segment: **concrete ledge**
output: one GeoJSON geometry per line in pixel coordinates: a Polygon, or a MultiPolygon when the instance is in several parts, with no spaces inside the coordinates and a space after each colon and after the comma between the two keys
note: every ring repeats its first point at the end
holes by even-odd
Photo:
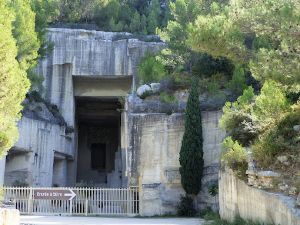
{"type": "Polygon", "coordinates": [[[296,207],[296,199],[279,193],[274,193],[268,192],[255,188],[249,186],[244,182],[235,177],[230,169],[224,171],[220,171],[219,176],[219,192],[220,214],[221,218],[226,220],[233,221],[236,216],[239,216],[245,219],[278,225],[300,225],[300,209],[296,207]]]}
{"type": "Polygon", "coordinates": [[[20,215],[19,210],[15,209],[10,209],[0,208],[0,225],[19,225],[20,223],[20,215]]]}

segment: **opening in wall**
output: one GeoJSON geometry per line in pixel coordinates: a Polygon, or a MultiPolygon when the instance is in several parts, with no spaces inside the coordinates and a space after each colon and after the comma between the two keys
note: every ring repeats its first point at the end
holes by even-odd
{"type": "Polygon", "coordinates": [[[82,97],[76,99],[76,112],[78,132],[77,176],[76,181],[77,185],[103,187],[114,187],[121,186],[122,176],[122,165],[120,147],[120,133],[121,113],[122,105],[117,98],[110,98],[82,97]]]}

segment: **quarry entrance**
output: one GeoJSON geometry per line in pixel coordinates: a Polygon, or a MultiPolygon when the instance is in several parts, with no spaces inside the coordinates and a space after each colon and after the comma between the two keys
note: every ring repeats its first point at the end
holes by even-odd
{"type": "Polygon", "coordinates": [[[75,179],[76,187],[72,187],[68,188],[61,185],[58,179],[54,179],[61,172],[59,171],[61,159],[56,157],[53,162],[53,188],[31,187],[5,187],[5,196],[6,200],[12,200],[21,213],[27,215],[139,215],[139,194],[138,187],[129,187],[126,172],[126,155],[122,146],[122,128],[125,122],[122,118],[125,118],[124,103],[125,97],[131,88],[132,81],[131,76],[121,77],[117,78],[108,76],[95,77],[91,76],[73,78],[74,108],[73,106],[75,125],[74,130],[76,143],[75,148],[77,149],[74,160],[73,174],[76,174],[75,179]],[[72,198],[52,196],[51,193],[72,193],[72,198]],[[43,197],[37,197],[36,192],[44,193],[43,197]]]}
{"type": "Polygon", "coordinates": [[[121,134],[121,128],[120,130],[122,105],[117,98],[113,97],[98,98],[98,97],[80,97],[76,99],[76,111],[78,135],[77,175],[76,179],[76,183],[82,186],[103,187],[122,187],[122,169],[121,146],[120,138],[121,134]]]}
{"type": "Polygon", "coordinates": [[[132,76],[78,76],[73,78],[75,105],[75,118],[77,138],[76,175],[76,182],[77,186],[111,188],[119,188],[128,186],[128,182],[126,178],[126,155],[124,151],[122,140],[122,128],[125,122],[123,118],[125,117],[124,100],[132,87],[132,76]]]}

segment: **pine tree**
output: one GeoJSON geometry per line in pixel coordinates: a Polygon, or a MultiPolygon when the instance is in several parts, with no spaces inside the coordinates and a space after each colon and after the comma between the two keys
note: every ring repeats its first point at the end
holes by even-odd
{"type": "Polygon", "coordinates": [[[149,9],[150,11],[148,17],[148,25],[147,27],[148,33],[153,34],[155,33],[156,29],[159,25],[159,21],[161,12],[161,8],[159,0],[152,0],[151,5],[149,9]]]}
{"type": "Polygon", "coordinates": [[[182,144],[180,152],[180,165],[181,183],[184,189],[188,195],[197,195],[200,190],[201,186],[201,181],[203,173],[203,167],[204,163],[203,158],[203,140],[202,133],[201,114],[199,100],[199,93],[197,88],[197,84],[196,80],[193,80],[187,104],[185,116],[185,130],[184,135],[182,140],[182,144]]]}
{"type": "Polygon", "coordinates": [[[145,35],[147,34],[147,19],[145,15],[143,14],[141,18],[141,33],[145,35]]]}
{"type": "Polygon", "coordinates": [[[147,30],[149,34],[154,34],[157,26],[158,26],[157,19],[154,11],[151,11],[147,19],[147,30]]]}
{"type": "Polygon", "coordinates": [[[37,61],[38,55],[38,51],[40,47],[40,42],[39,42],[37,34],[35,30],[35,14],[32,10],[29,0],[12,0],[11,4],[15,12],[16,18],[13,24],[13,35],[16,40],[18,51],[17,59],[19,62],[22,69],[27,70],[35,66],[35,62],[37,61]]]}
{"type": "Polygon", "coordinates": [[[140,30],[141,21],[140,14],[136,11],[134,14],[134,15],[130,24],[130,32],[135,33],[139,32],[140,30]]]}

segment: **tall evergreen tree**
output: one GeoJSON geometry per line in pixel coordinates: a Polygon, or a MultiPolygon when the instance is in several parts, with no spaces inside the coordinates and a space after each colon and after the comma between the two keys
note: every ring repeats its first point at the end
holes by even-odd
{"type": "Polygon", "coordinates": [[[158,0],[152,0],[151,5],[149,8],[148,25],[147,27],[148,33],[153,34],[154,34],[156,29],[159,25],[159,23],[161,11],[160,1],[158,0]]]}
{"type": "Polygon", "coordinates": [[[134,15],[130,24],[130,32],[135,33],[140,31],[141,22],[141,18],[139,13],[136,11],[134,14],[134,15]]]}
{"type": "Polygon", "coordinates": [[[6,0],[0,0],[0,156],[4,154],[14,143],[18,137],[18,132],[16,122],[20,117],[21,104],[29,87],[29,82],[26,76],[25,70],[20,65],[16,59],[18,52],[15,39],[13,38],[12,29],[12,21],[15,19],[13,10],[8,6],[6,0]]]}
{"type": "Polygon", "coordinates": [[[202,129],[201,114],[199,100],[199,94],[196,80],[193,80],[187,104],[185,115],[185,130],[182,142],[180,153],[180,165],[181,183],[183,187],[187,194],[192,195],[197,195],[201,188],[201,178],[202,180],[204,162],[203,157],[203,144],[202,129]]]}
{"type": "Polygon", "coordinates": [[[38,57],[38,51],[40,47],[40,42],[39,42],[37,34],[35,30],[35,13],[31,10],[30,0],[14,0],[10,2],[15,12],[16,17],[13,23],[13,35],[16,40],[18,51],[17,60],[19,61],[20,65],[23,69],[27,70],[35,66],[35,63],[38,57]]]}

